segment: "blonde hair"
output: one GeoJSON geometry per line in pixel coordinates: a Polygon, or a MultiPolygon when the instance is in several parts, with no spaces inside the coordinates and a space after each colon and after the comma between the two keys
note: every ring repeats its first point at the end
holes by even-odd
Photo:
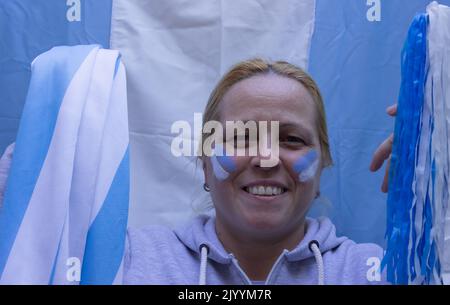
{"type": "MultiPolygon", "coordinates": [[[[310,94],[316,106],[317,112],[317,126],[322,155],[322,168],[332,165],[332,160],[329,145],[325,111],[322,97],[317,85],[311,77],[302,69],[294,65],[284,61],[269,62],[260,58],[256,58],[241,62],[232,67],[220,80],[212,92],[208,100],[203,116],[203,127],[207,121],[218,120],[218,106],[225,94],[232,86],[240,81],[251,77],[257,75],[269,73],[274,73],[278,75],[287,77],[296,80],[304,86],[310,94]]],[[[203,134],[201,146],[203,148],[203,143],[207,135],[203,134]]]]}

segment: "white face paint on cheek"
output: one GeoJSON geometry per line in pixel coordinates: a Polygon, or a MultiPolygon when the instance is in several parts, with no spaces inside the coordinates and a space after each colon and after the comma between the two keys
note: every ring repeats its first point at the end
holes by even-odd
{"type": "Polygon", "coordinates": [[[309,151],[309,152],[302,156],[294,163],[293,167],[294,171],[298,174],[298,178],[300,182],[306,182],[312,180],[315,176],[317,172],[319,164],[319,160],[317,152],[315,149],[309,151]]]}
{"type": "Polygon", "coordinates": [[[211,157],[211,161],[213,169],[213,172],[215,176],[218,180],[222,181],[226,180],[229,176],[229,174],[233,173],[237,168],[236,162],[235,161],[232,157],[224,155],[224,152],[223,147],[220,145],[216,145],[213,156],[211,157]],[[215,152],[220,152],[221,150],[223,153],[217,153],[215,152]]]}

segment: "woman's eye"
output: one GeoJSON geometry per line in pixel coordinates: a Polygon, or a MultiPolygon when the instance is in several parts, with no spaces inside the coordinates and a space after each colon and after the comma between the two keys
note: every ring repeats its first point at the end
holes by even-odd
{"type": "Polygon", "coordinates": [[[285,136],[285,141],[283,142],[286,142],[290,144],[305,144],[305,141],[301,138],[294,136],[287,136],[286,138],[285,136]]]}

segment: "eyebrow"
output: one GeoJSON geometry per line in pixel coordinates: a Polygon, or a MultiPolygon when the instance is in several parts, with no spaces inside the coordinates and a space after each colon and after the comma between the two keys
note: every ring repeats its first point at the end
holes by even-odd
{"type": "Polygon", "coordinates": [[[290,128],[301,131],[306,133],[306,135],[311,136],[313,135],[313,133],[311,129],[300,123],[296,123],[288,122],[287,123],[283,123],[279,125],[280,129],[285,129],[290,128]]]}
{"type": "MultiPolygon", "coordinates": [[[[280,123],[279,128],[282,129],[288,129],[288,128],[300,131],[306,133],[306,136],[311,136],[313,135],[313,131],[305,125],[301,123],[297,122],[282,122],[284,123],[280,123]]],[[[255,120],[236,120],[242,122],[245,124],[248,122],[254,121],[255,120]]],[[[260,121],[255,121],[257,123],[257,127],[259,127],[258,122],[260,121]]],[[[269,122],[269,126],[271,121],[267,121],[266,119],[266,122],[269,122]]],[[[225,133],[225,128],[224,131],[225,133]]]]}

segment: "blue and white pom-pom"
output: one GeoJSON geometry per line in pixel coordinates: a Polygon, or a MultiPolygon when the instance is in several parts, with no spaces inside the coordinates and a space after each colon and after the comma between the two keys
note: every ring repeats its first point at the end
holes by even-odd
{"type": "Polygon", "coordinates": [[[387,248],[382,267],[387,267],[388,280],[396,284],[449,284],[450,259],[449,161],[450,153],[449,144],[450,125],[450,8],[433,2],[428,6],[426,14],[416,16],[409,30],[402,54],[402,80],[400,92],[389,178],[389,189],[387,210],[387,248]]]}

